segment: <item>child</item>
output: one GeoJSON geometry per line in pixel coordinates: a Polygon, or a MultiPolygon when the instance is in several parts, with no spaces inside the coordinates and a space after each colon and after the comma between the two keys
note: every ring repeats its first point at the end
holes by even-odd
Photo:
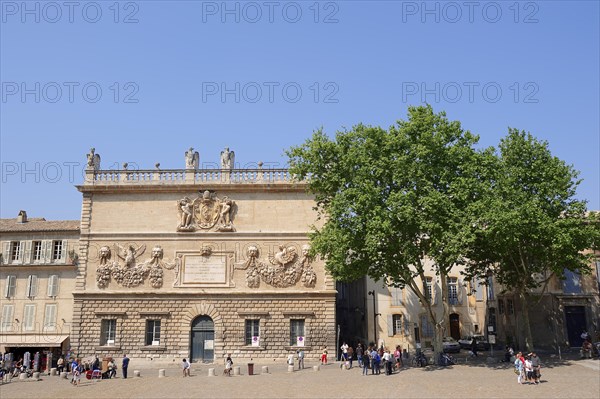
{"type": "Polygon", "coordinates": [[[228,376],[231,376],[231,371],[233,363],[233,362],[231,358],[231,354],[228,354],[227,358],[226,359],[224,374],[228,376]]]}
{"type": "Polygon", "coordinates": [[[328,352],[326,348],[327,347],[325,347],[322,353],[321,358],[321,364],[327,364],[327,358],[328,352]]]}
{"type": "Polygon", "coordinates": [[[191,366],[189,362],[184,358],[182,361],[183,377],[190,376],[190,368],[191,366]]]}

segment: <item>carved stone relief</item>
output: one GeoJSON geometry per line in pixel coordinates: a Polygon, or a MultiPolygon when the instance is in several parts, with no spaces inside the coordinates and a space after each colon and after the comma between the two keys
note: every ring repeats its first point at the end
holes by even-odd
{"type": "Polygon", "coordinates": [[[311,265],[311,260],[309,256],[309,246],[305,244],[302,248],[302,257],[298,258],[295,247],[291,247],[279,246],[279,251],[274,254],[268,254],[268,263],[259,260],[259,249],[255,246],[249,246],[247,249],[248,260],[238,267],[239,269],[246,270],[246,283],[249,288],[259,288],[261,279],[266,284],[279,288],[284,288],[296,285],[300,280],[305,287],[313,288],[316,283],[316,274],[311,265]]]}
{"type": "Polygon", "coordinates": [[[231,232],[235,231],[232,221],[234,213],[235,202],[226,196],[220,200],[216,195],[207,190],[200,196],[193,200],[188,197],[185,197],[177,202],[180,220],[176,230],[183,232],[191,232],[199,229],[204,230],[209,230],[214,229],[220,232],[231,232]]]}
{"type": "Polygon", "coordinates": [[[163,284],[163,268],[170,270],[175,269],[177,274],[179,267],[179,258],[175,258],[174,263],[168,263],[163,260],[163,249],[159,246],[155,246],[152,250],[151,258],[144,262],[137,264],[138,258],[145,252],[146,246],[144,245],[137,247],[130,244],[125,248],[118,244],[115,244],[119,258],[125,262],[123,266],[117,261],[111,262],[111,249],[107,246],[101,247],[99,253],[100,262],[97,271],[97,286],[100,288],[106,288],[109,284],[111,277],[118,284],[128,288],[142,285],[148,279],[151,287],[156,288],[161,288],[163,284]]]}

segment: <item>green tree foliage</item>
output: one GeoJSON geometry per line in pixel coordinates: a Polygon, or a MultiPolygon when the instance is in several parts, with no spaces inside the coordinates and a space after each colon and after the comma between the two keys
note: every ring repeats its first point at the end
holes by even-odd
{"type": "Polygon", "coordinates": [[[308,180],[309,190],[315,195],[317,212],[323,223],[321,227],[314,227],[310,235],[313,252],[325,257],[327,270],[338,280],[353,280],[365,275],[393,286],[408,287],[417,295],[436,328],[434,346],[437,354],[442,350],[442,337],[447,329],[448,309],[446,286],[446,277],[454,265],[464,262],[465,245],[472,231],[471,205],[479,196],[482,165],[486,165],[486,157],[474,150],[478,138],[462,128],[458,121],[448,121],[444,113],[435,114],[431,107],[409,107],[408,120],[399,122],[387,130],[360,124],[350,130],[338,132],[333,140],[319,130],[303,144],[287,151],[290,161],[290,171],[300,178],[308,180]],[[423,288],[426,273],[432,266],[430,260],[441,281],[442,310],[432,305],[423,288]]]}
{"type": "Polygon", "coordinates": [[[529,321],[530,292],[535,289],[545,289],[549,280],[555,277],[564,278],[564,269],[586,273],[589,269],[589,256],[584,251],[593,247],[598,236],[598,225],[596,215],[586,212],[586,202],[575,199],[576,189],[580,181],[574,168],[551,154],[547,142],[539,141],[527,133],[509,128],[509,133],[500,143],[499,152],[488,158],[488,177],[485,181],[488,187],[478,202],[472,206],[473,240],[470,250],[464,254],[471,260],[468,269],[470,276],[484,276],[492,272],[505,289],[519,297],[521,302],[522,332],[527,350],[534,350],[529,321]]]}

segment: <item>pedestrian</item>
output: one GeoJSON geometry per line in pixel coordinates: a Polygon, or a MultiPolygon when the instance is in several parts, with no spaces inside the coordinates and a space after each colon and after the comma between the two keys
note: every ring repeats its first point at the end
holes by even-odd
{"type": "Polygon", "coordinates": [[[190,376],[190,369],[191,365],[190,364],[185,357],[184,359],[183,357],[182,364],[183,377],[190,376]]]}
{"type": "Polygon", "coordinates": [[[368,350],[366,352],[365,350],[362,356],[362,367],[363,371],[362,374],[364,375],[368,375],[368,371],[370,367],[370,358],[368,350]]]}
{"type": "Polygon", "coordinates": [[[402,366],[402,353],[401,346],[399,345],[397,345],[393,355],[394,359],[394,366],[396,369],[400,369],[402,366]]]}
{"type": "Polygon", "coordinates": [[[531,354],[531,362],[533,369],[533,371],[534,381],[536,385],[540,383],[541,373],[541,361],[535,352],[534,352],[532,353],[531,354]]]}
{"type": "Polygon", "coordinates": [[[57,370],[59,374],[63,372],[64,368],[64,362],[65,364],[64,356],[60,355],[62,356],[57,360],[57,370]]]}
{"type": "Polygon", "coordinates": [[[297,350],[298,364],[298,366],[300,370],[304,369],[304,359],[305,355],[303,350],[302,349],[298,349],[300,350],[297,350]]]}
{"type": "Polygon", "coordinates": [[[108,370],[108,378],[110,379],[114,377],[115,379],[117,374],[116,369],[117,371],[117,366],[113,358],[111,357],[107,366],[108,370]]]}
{"type": "Polygon", "coordinates": [[[359,368],[362,368],[363,366],[363,357],[364,351],[361,343],[359,342],[356,349],[356,353],[359,366],[359,368]]]}
{"type": "Polygon", "coordinates": [[[71,367],[71,371],[72,375],[71,384],[75,385],[79,385],[80,379],[81,374],[83,367],[80,363],[80,359],[76,359],[72,362],[71,367]]]}
{"type": "Polygon", "coordinates": [[[525,359],[525,372],[526,380],[528,384],[532,384],[534,380],[533,375],[533,370],[532,363],[530,358],[531,354],[528,354],[525,359]]]}
{"type": "Polygon", "coordinates": [[[344,341],[341,347],[340,346],[341,352],[340,361],[345,361],[347,360],[348,346],[346,342],[344,341]]]}
{"type": "Polygon", "coordinates": [[[393,371],[392,372],[393,357],[388,348],[386,348],[384,354],[384,359],[385,371],[386,375],[391,375],[393,371]]]}
{"type": "Polygon", "coordinates": [[[231,354],[228,354],[226,359],[225,362],[225,367],[224,374],[228,375],[226,376],[231,376],[231,374],[233,363],[231,356],[231,354]]]}
{"type": "Polygon", "coordinates": [[[348,346],[347,355],[347,363],[349,363],[349,368],[351,369],[353,365],[354,349],[350,346],[348,346]]]}
{"type": "Polygon", "coordinates": [[[516,354],[516,358],[514,362],[515,372],[517,375],[517,381],[519,384],[523,384],[524,375],[525,361],[523,357],[522,352],[519,352],[516,354]]]}
{"type": "Polygon", "coordinates": [[[130,360],[125,353],[122,360],[122,374],[124,379],[127,379],[127,373],[128,367],[130,360]]]}
{"type": "Polygon", "coordinates": [[[321,363],[322,365],[326,365],[327,363],[327,356],[328,354],[327,347],[325,346],[322,353],[321,358],[321,363]]]}
{"type": "Polygon", "coordinates": [[[474,336],[471,343],[471,348],[472,356],[474,357],[478,357],[477,350],[477,340],[474,336]]]}

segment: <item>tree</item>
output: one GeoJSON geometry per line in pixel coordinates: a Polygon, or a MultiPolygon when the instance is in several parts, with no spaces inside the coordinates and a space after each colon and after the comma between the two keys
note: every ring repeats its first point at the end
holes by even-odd
{"type": "Polygon", "coordinates": [[[541,287],[543,292],[552,278],[564,278],[564,270],[578,271],[582,273],[589,271],[589,258],[584,251],[593,247],[598,233],[598,223],[586,210],[586,202],[575,198],[577,185],[581,182],[577,179],[578,171],[550,153],[547,142],[537,140],[530,134],[509,128],[508,135],[500,141],[499,151],[490,162],[488,187],[481,199],[471,208],[474,212],[472,218],[478,221],[473,224],[472,247],[465,253],[470,261],[467,269],[470,276],[484,276],[491,272],[507,291],[518,296],[520,300],[523,334],[527,351],[533,350],[533,343],[529,320],[530,291],[541,287]]]}
{"type": "Polygon", "coordinates": [[[431,107],[409,107],[407,121],[400,121],[388,130],[360,124],[347,131],[338,132],[332,141],[319,129],[304,144],[287,150],[290,161],[290,172],[308,181],[309,190],[315,195],[316,207],[322,226],[313,228],[310,234],[313,254],[318,254],[325,258],[328,271],[338,280],[353,280],[367,275],[376,280],[382,280],[389,285],[408,288],[418,296],[435,328],[434,348],[437,356],[442,350],[442,340],[448,322],[447,277],[452,267],[463,262],[464,246],[471,231],[468,210],[478,194],[480,155],[473,147],[479,138],[462,129],[458,121],[448,121],[444,113],[435,114],[431,107]],[[442,309],[433,306],[424,288],[426,266],[434,268],[441,281],[442,309]]]}

